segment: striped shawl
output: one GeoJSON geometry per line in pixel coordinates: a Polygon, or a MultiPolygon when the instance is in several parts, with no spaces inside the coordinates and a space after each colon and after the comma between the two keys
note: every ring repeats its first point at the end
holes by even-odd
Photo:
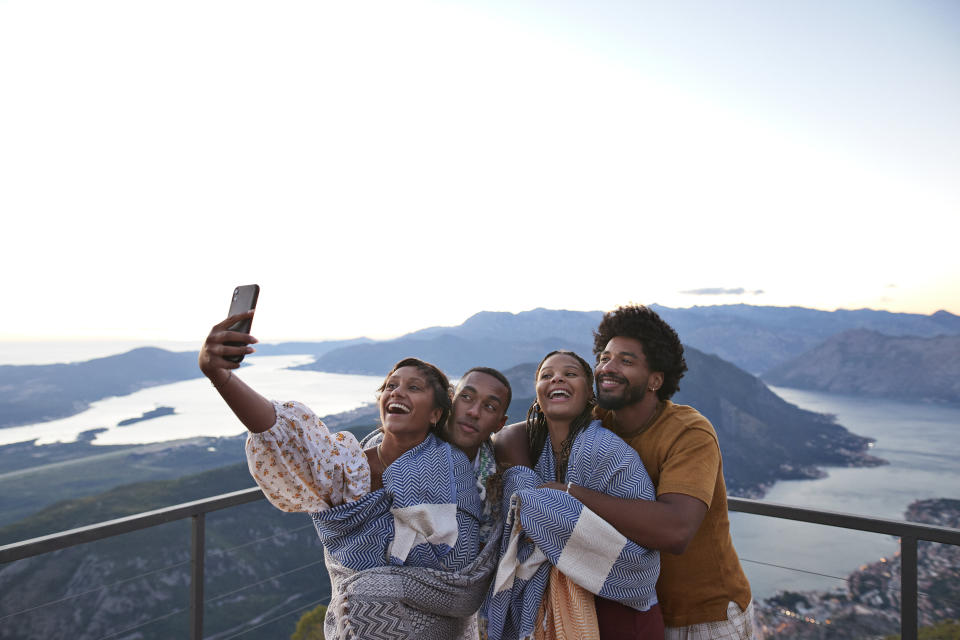
{"type": "MultiPolygon", "coordinates": [[[[534,470],[520,466],[509,469],[504,474],[504,512],[499,565],[484,606],[490,640],[532,638],[537,614],[546,591],[551,565],[590,592],[645,612],[657,602],[655,587],[659,572],[659,554],[630,541],[573,497],[561,491],[535,488],[555,478],[555,462],[549,437],[534,470]]],[[[654,500],[655,494],[653,484],[637,453],[620,438],[594,421],[577,438],[572,448],[565,481],[617,497],[654,500]]]]}

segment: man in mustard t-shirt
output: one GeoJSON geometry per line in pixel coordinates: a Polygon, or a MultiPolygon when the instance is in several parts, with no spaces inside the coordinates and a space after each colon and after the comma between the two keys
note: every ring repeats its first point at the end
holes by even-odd
{"type": "Polygon", "coordinates": [[[653,311],[643,306],[625,306],[606,314],[595,333],[594,349],[597,359],[595,372],[597,399],[604,425],[618,434],[639,453],[657,489],[656,502],[625,501],[575,486],[569,492],[634,542],[661,551],[661,573],[657,586],[668,639],[750,639],[759,637],[748,583],[730,537],[725,484],[717,436],[710,422],[692,407],[674,404],[670,400],[687,368],[678,334],[653,311]]]}

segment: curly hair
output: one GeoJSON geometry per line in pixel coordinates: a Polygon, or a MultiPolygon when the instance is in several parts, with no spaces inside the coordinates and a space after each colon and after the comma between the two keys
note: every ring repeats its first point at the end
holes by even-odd
{"type": "Polygon", "coordinates": [[[450,393],[450,384],[448,378],[439,368],[432,364],[414,357],[408,357],[396,363],[385,377],[384,381],[377,390],[377,398],[384,391],[387,381],[399,369],[405,367],[414,367],[425,376],[434,393],[434,407],[441,409],[441,416],[437,423],[431,426],[430,432],[442,440],[447,440],[443,427],[446,423],[452,408],[452,401],[450,393]]]}
{"type": "Polygon", "coordinates": [[[679,382],[687,370],[683,346],[676,331],[654,311],[643,305],[626,305],[605,314],[599,326],[594,332],[594,354],[599,357],[611,339],[618,336],[635,339],[641,343],[649,371],[663,372],[664,378],[663,383],[656,392],[659,400],[668,400],[679,388],[679,382]]]}
{"type": "MultiPolygon", "coordinates": [[[[565,355],[573,357],[580,365],[587,380],[587,388],[590,396],[583,410],[571,423],[567,438],[561,443],[553,443],[561,446],[561,454],[556,466],[556,479],[561,482],[565,477],[570,451],[576,436],[588,426],[593,418],[593,409],[596,405],[596,400],[592,393],[593,387],[593,371],[591,366],[580,356],[574,352],[565,350],[554,350],[546,355],[538,365],[535,380],[539,378],[540,371],[547,359],[554,355],[565,355]]],[[[526,430],[531,459],[535,465],[543,451],[548,433],[546,417],[540,408],[539,404],[535,401],[528,410],[526,421],[526,430]]]]}

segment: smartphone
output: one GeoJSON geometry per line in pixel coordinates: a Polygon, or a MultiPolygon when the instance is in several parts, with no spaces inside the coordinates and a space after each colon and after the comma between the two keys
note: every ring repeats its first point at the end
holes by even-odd
{"type": "MultiPolygon", "coordinates": [[[[238,286],[234,289],[228,314],[228,317],[255,309],[259,293],[259,286],[255,284],[238,286]]],[[[249,333],[251,328],[252,322],[252,318],[248,318],[231,325],[228,330],[249,333]]],[[[244,359],[244,354],[233,356],[224,356],[225,359],[239,364],[244,359]]],[[[247,346],[243,343],[237,342],[226,342],[225,344],[229,346],[247,346]]]]}

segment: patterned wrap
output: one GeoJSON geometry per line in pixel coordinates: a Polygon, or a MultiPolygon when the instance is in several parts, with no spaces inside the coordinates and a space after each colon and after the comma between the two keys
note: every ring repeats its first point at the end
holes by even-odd
{"type": "MultiPolygon", "coordinates": [[[[512,496],[503,505],[504,514],[499,567],[484,606],[490,640],[532,638],[537,615],[547,587],[551,565],[590,592],[645,612],[657,602],[655,587],[659,572],[659,553],[631,542],[573,497],[562,491],[535,488],[555,478],[556,465],[549,437],[534,470],[519,465],[504,472],[504,495],[512,496]]],[[[621,498],[655,500],[655,489],[637,453],[617,436],[594,421],[577,438],[572,448],[565,480],[586,488],[621,498]]]]}
{"type": "MultiPolygon", "coordinates": [[[[425,440],[389,465],[383,475],[383,488],[354,501],[313,513],[312,517],[319,536],[329,554],[345,567],[358,571],[386,565],[406,565],[448,570],[460,570],[473,562],[479,551],[479,531],[483,505],[476,489],[472,465],[463,453],[429,433],[425,440]]],[[[368,444],[369,435],[361,446],[368,444]]]]}
{"type": "Polygon", "coordinates": [[[483,602],[496,564],[499,538],[492,538],[472,563],[457,572],[410,566],[383,566],[361,571],[354,571],[342,565],[328,553],[325,557],[333,589],[324,624],[325,639],[332,640],[344,638],[362,638],[366,640],[399,640],[411,638],[418,640],[477,640],[479,634],[475,613],[483,602]]]}
{"type": "Polygon", "coordinates": [[[273,505],[285,511],[309,511],[325,549],[325,558],[333,590],[325,624],[327,640],[344,638],[437,639],[477,637],[475,612],[483,601],[495,563],[500,540],[494,537],[480,554],[479,530],[483,507],[473,466],[463,453],[431,435],[391,464],[383,475],[384,488],[370,493],[370,469],[363,447],[376,441],[379,431],[359,442],[351,433],[331,433],[308,407],[296,402],[274,403],[278,420],[269,431],[248,436],[246,448],[249,470],[273,505]]]}

